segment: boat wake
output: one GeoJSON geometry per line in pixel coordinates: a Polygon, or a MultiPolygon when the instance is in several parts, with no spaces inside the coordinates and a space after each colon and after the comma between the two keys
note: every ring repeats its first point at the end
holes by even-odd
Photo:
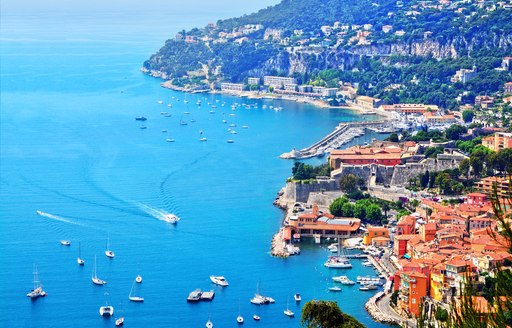
{"type": "Polygon", "coordinates": [[[37,214],[40,216],[53,220],[65,223],[81,226],[85,226],[85,225],[74,221],[68,218],[63,217],[56,215],[52,215],[54,214],[47,213],[37,210],[36,213],[37,214]]]}
{"type": "Polygon", "coordinates": [[[156,209],[141,203],[138,204],[138,205],[140,209],[149,215],[157,219],[158,220],[170,223],[177,223],[180,219],[179,217],[171,213],[169,213],[162,209],[156,209]]]}

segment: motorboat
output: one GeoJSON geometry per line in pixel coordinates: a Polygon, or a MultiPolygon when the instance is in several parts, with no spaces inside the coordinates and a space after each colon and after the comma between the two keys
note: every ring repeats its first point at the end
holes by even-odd
{"type": "Polygon", "coordinates": [[[200,138],[199,141],[203,142],[208,140],[207,139],[206,137],[202,137],[204,138],[200,138]]]}
{"type": "Polygon", "coordinates": [[[236,321],[237,319],[237,323],[239,324],[243,324],[244,322],[244,318],[240,315],[238,315],[236,321]]]}
{"type": "Polygon", "coordinates": [[[141,275],[139,273],[135,279],[136,282],[138,283],[142,283],[143,280],[141,275]]]}
{"type": "Polygon", "coordinates": [[[255,314],[254,313],[253,318],[255,321],[260,321],[261,318],[257,315],[255,314]]]}
{"type": "Polygon", "coordinates": [[[176,140],[172,138],[167,138],[166,141],[169,142],[173,142],[176,140]]]}
{"type": "Polygon", "coordinates": [[[228,140],[227,139],[227,143],[234,143],[234,140],[230,140],[232,139],[228,140]]]}
{"type": "Polygon", "coordinates": [[[354,285],[355,283],[355,282],[351,280],[346,276],[339,276],[337,277],[333,277],[332,280],[336,282],[338,282],[344,285],[354,285]]]}
{"type": "Polygon", "coordinates": [[[338,286],[332,286],[334,287],[330,287],[329,290],[330,291],[335,292],[339,292],[343,290],[338,286]]]}
{"type": "Polygon", "coordinates": [[[136,117],[135,120],[140,121],[146,121],[147,119],[147,118],[143,116],[138,116],[140,117],[136,117]]]}
{"type": "Polygon", "coordinates": [[[360,291],[366,291],[377,290],[378,288],[379,287],[375,284],[371,283],[370,284],[366,284],[359,288],[360,291]]]}
{"type": "Polygon", "coordinates": [[[163,101],[161,100],[156,101],[159,103],[157,104],[163,104],[163,101]]]}
{"type": "Polygon", "coordinates": [[[195,289],[197,290],[192,291],[187,298],[187,302],[198,302],[200,300],[202,292],[200,289],[195,289]]]}
{"type": "Polygon", "coordinates": [[[72,243],[68,240],[60,240],[60,244],[64,246],[70,246],[71,244],[72,243]]]}
{"type": "Polygon", "coordinates": [[[39,280],[38,277],[37,265],[34,265],[34,269],[33,274],[34,274],[33,283],[33,289],[26,296],[32,299],[36,299],[40,297],[44,297],[47,296],[46,292],[43,290],[42,285],[39,280]]]}
{"type": "Polygon", "coordinates": [[[250,127],[246,125],[243,125],[242,127],[243,129],[247,129],[250,127]]]}
{"type": "Polygon", "coordinates": [[[211,275],[210,278],[211,282],[220,286],[222,286],[224,287],[229,285],[228,281],[222,276],[215,276],[211,275]]]}
{"type": "Polygon", "coordinates": [[[176,224],[180,219],[179,217],[173,214],[165,214],[164,217],[164,221],[168,222],[169,223],[176,224]]]}
{"type": "Polygon", "coordinates": [[[365,261],[361,263],[363,264],[362,265],[366,267],[370,267],[374,265],[369,261],[365,261]]]}
{"type": "Polygon", "coordinates": [[[300,293],[295,293],[294,296],[295,301],[297,302],[301,302],[301,297],[300,293]]]}
{"type": "Polygon", "coordinates": [[[214,290],[209,290],[211,291],[202,292],[200,298],[201,301],[212,301],[214,299],[215,295],[215,294],[214,290]]]}
{"type": "Polygon", "coordinates": [[[122,317],[118,318],[115,322],[115,324],[118,328],[119,327],[124,325],[124,317],[122,317]]]}
{"type": "Polygon", "coordinates": [[[81,246],[79,242],[79,253],[77,259],[77,263],[81,266],[82,266],[86,263],[85,262],[81,257],[81,246]]]}
{"type": "Polygon", "coordinates": [[[91,279],[94,284],[99,285],[105,285],[107,282],[97,277],[96,268],[96,257],[95,255],[94,268],[93,266],[93,271],[91,279]]]}

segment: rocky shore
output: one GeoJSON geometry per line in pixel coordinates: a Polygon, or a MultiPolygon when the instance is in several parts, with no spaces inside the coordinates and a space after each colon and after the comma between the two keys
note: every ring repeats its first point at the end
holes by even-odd
{"type": "Polygon", "coordinates": [[[375,295],[369,299],[365,306],[365,308],[370,315],[374,320],[382,323],[400,325],[402,321],[385,313],[381,310],[377,304],[377,302],[385,296],[385,292],[380,292],[375,295]]]}

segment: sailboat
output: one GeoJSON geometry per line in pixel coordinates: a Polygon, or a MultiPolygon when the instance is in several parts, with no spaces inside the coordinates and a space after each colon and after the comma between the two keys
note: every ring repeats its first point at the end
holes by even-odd
{"type": "Polygon", "coordinates": [[[81,266],[82,266],[86,263],[85,262],[81,257],[81,245],[79,241],[79,248],[78,246],[79,253],[77,259],[77,263],[81,266]]]}
{"type": "MultiPolygon", "coordinates": [[[[199,140],[203,142],[203,141],[207,141],[207,138],[205,137],[201,137],[199,140]]],[[[201,129],[200,131],[200,136],[204,135],[203,134],[203,132],[201,129]]]]}
{"type": "Polygon", "coordinates": [[[31,297],[29,298],[34,299],[41,297],[43,297],[47,295],[45,291],[42,289],[42,285],[38,278],[38,274],[37,267],[34,263],[34,268],[33,275],[34,273],[33,286],[34,286],[31,292],[27,294],[27,297],[31,297]]]}
{"type": "Polygon", "coordinates": [[[324,264],[325,267],[331,268],[344,269],[348,269],[352,268],[352,263],[351,265],[350,261],[345,255],[343,251],[343,248],[341,244],[341,240],[339,238],[338,243],[338,256],[330,256],[326,262],[324,264]]]}
{"type": "Polygon", "coordinates": [[[107,283],[107,282],[103,280],[98,278],[97,276],[96,269],[96,254],[95,257],[93,271],[92,276],[91,278],[93,283],[97,285],[103,285],[107,283]]]}
{"type": "Polygon", "coordinates": [[[135,279],[136,282],[138,283],[142,283],[143,280],[141,275],[139,273],[135,279]]]}
{"type": "Polygon", "coordinates": [[[139,296],[135,296],[134,291],[133,293],[136,282],[136,280],[134,280],[129,296],[129,300],[133,302],[143,302],[144,300],[144,298],[139,296]]]}
{"type": "Polygon", "coordinates": [[[244,323],[244,319],[241,315],[240,304],[240,299],[239,301],[239,312],[237,318],[237,320],[236,318],[238,324],[242,324],[244,323]]]}
{"type": "Polygon", "coordinates": [[[284,314],[289,317],[294,317],[294,312],[292,312],[289,308],[289,299],[287,299],[287,307],[285,311],[284,309],[284,314]]]}
{"type": "Polygon", "coordinates": [[[105,255],[110,258],[114,258],[115,257],[115,253],[111,250],[109,248],[109,237],[108,235],[106,246],[105,255]]]}

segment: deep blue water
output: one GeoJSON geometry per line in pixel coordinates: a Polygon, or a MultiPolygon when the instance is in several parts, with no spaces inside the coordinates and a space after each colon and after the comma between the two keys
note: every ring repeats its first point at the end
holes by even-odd
{"type": "MultiPolygon", "coordinates": [[[[322,267],[328,251],[315,245],[302,245],[302,255],[285,260],[269,257],[270,239],[280,225],[284,213],[271,205],[276,193],[283,185],[294,162],[278,159],[280,153],[308,145],[320,138],[340,122],[361,119],[349,111],[319,109],[308,105],[277,101],[258,101],[218,95],[187,95],[162,89],[157,81],[138,72],[142,62],[178,30],[206,23],[219,15],[204,11],[178,10],[171,19],[143,15],[134,25],[114,15],[56,15],[54,20],[33,16],[2,15],[1,65],[0,178],[0,327],[112,327],[114,320],[102,319],[98,313],[107,292],[115,311],[125,316],[127,327],[203,327],[210,315],[216,327],[235,327],[239,301],[248,326],[273,327],[295,327],[299,325],[300,305],[289,303],[297,318],[291,320],[283,315],[287,300],[300,291],[304,302],[313,299],[336,299],[342,310],[356,317],[370,327],[382,327],[370,319],[363,307],[370,294],[359,292],[356,287],[344,287],[340,294],[329,293],[330,279],[336,272],[322,267]],[[41,280],[49,296],[32,302],[24,296],[32,287],[32,264],[38,264],[41,280]],[[195,288],[214,289],[218,292],[212,304],[186,304],[186,295],[195,288]],[[182,220],[175,226],[158,220],[143,210],[146,206],[177,214],[182,220]],[[127,297],[134,278],[139,272],[144,278],[140,291],[144,304],[129,303],[127,297]],[[262,292],[275,298],[277,304],[259,307],[249,303],[259,281],[262,292]],[[109,282],[105,287],[94,286],[90,279],[94,255],[98,255],[98,275],[109,282]],[[226,289],[215,289],[207,279],[210,274],[224,274],[231,284],[226,289]],[[117,258],[109,261],[103,254],[108,234],[117,258]],[[257,109],[232,111],[230,105],[237,102],[259,105],[257,109]],[[222,118],[238,125],[236,135],[229,134],[222,118]],[[80,268],[76,263],[79,240],[86,265],[80,268]],[[140,115],[148,117],[144,131],[133,118],[140,115]],[[263,110],[262,104],[284,107],[283,111],[263,110]],[[59,239],[71,239],[72,247],[60,246],[59,239]],[[53,219],[36,215],[36,210],[52,213],[53,219]],[[207,101],[217,105],[216,113],[210,114],[207,101]],[[262,317],[261,323],[252,322],[254,312],[262,317]],[[200,142],[200,129],[209,141],[200,142]],[[161,115],[162,110],[171,113],[171,118],[161,115]],[[188,120],[188,126],[180,126],[180,120],[188,120]],[[195,104],[199,98],[203,104],[199,109],[195,104]],[[168,137],[176,139],[174,143],[165,142],[168,137]]],[[[353,278],[373,272],[354,261],[354,269],[342,272],[353,278]]]]}

